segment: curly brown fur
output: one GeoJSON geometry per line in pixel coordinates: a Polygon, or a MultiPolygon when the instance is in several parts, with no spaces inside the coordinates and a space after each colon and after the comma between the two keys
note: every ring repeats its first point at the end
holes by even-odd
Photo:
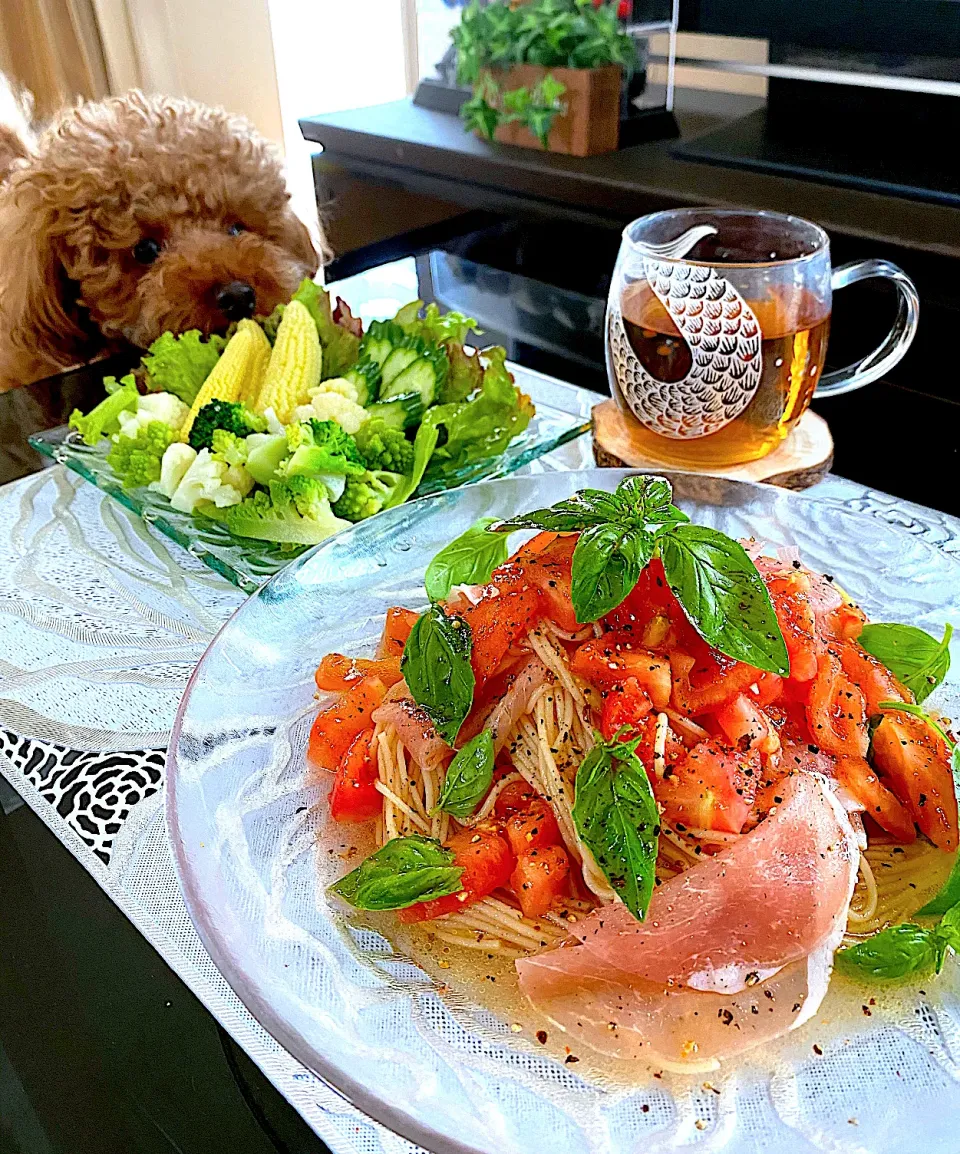
{"type": "Polygon", "coordinates": [[[318,258],[306,226],[292,213],[280,166],[272,147],[243,119],[185,100],[146,96],[135,92],[65,111],[40,138],[31,156],[14,164],[0,192],[0,391],[34,380],[128,343],[145,348],[165,330],[223,331],[231,321],[217,304],[217,293],[229,282],[245,282],[256,292],[255,312],[265,314],[291,295],[302,278],[316,273],[318,258]],[[139,262],[132,250],[145,237],[160,244],[154,263],[139,262]]]}

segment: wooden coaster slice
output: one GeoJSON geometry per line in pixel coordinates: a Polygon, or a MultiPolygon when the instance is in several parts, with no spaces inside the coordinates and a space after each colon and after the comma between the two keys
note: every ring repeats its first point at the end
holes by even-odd
{"type": "MultiPolygon", "coordinates": [[[[735,479],[767,483],[794,490],[805,489],[817,483],[828,473],[833,462],[834,444],[827,422],[808,409],[785,441],[774,451],[762,459],[742,465],[696,469],[690,466],[674,466],[675,471],[696,472],[735,479]]],[[[596,462],[600,467],[671,470],[671,466],[642,456],[634,448],[629,428],[615,402],[611,398],[593,408],[593,449],[596,462]]]]}

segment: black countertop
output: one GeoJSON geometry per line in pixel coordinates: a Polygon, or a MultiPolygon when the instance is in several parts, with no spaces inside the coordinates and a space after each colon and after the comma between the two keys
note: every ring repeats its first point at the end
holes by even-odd
{"type": "MultiPolygon", "coordinates": [[[[596,157],[578,158],[491,143],[466,132],[457,117],[415,106],[410,100],[402,101],[305,118],[299,122],[305,139],[323,146],[322,165],[341,166],[372,179],[379,178],[470,207],[500,211],[549,212],[592,223],[620,225],[640,214],[681,204],[737,205],[793,213],[818,221],[830,233],[960,258],[960,208],[836,186],[682,160],[672,156],[673,140],[652,141],[596,157]]],[[[758,107],[754,99],[678,90],[677,117],[684,139],[700,135],[758,107]]]]}

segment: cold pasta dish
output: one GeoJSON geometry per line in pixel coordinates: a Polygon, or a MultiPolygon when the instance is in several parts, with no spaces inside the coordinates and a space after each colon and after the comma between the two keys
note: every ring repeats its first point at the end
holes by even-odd
{"type": "Polygon", "coordinates": [[[702,1071],[799,1026],[816,1014],[835,968],[855,980],[874,983],[937,972],[960,942],[960,873],[951,867],[957,850],[956,747],[947,721],[923,703],[949,669],[949,625],[940,641],[910,623],[872,623],[831,576],[807,570],[795,549],[738,541],[690,520],[675,504],[665,478],[627,477],[613,493],[587,489],[551,507],[474,525],[431,560],[425,573],[426,609],[391,608],[374,658],[327,653],[316,672],[321,707],[311,729],[308,757],[313,780],[329,784],[329,816],[338,823],[364,823],[375,848],[330,888],[338,901],[361,911],[386,911],[453,950],[479,950],[513,959],[518,988],[537,1013],[574,1044],[616,1058],[702,1071]]]}

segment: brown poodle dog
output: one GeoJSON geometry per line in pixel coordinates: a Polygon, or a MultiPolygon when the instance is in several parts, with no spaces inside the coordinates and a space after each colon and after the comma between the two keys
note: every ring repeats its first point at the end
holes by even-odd
{"type": "Polygon", "coordinates": [[[129,345],[146,347],[165,330],[224,331],[233,320],[268,312],[291,295],[303,277],[315,274],[319,260],[306,227],[292,212],[277,156],[244,119],[190,101],[131,94],[67,110],[27,149],[6,133],[0,144],[0,392],[129,345]]]}

